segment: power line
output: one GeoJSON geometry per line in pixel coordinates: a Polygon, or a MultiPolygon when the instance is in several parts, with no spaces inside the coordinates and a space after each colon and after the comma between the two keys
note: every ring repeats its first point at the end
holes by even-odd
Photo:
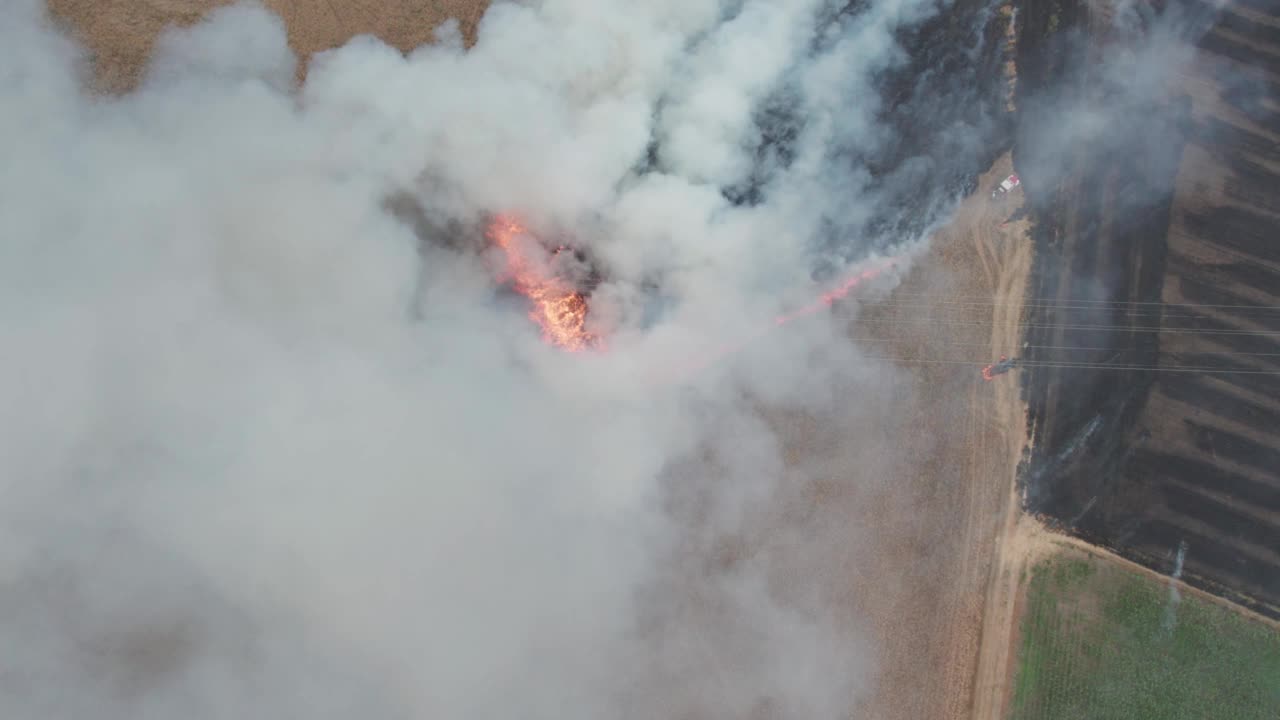
{"type": "MultiPolygon", "coordinates": [[[[1102,332],[1149,332],[1165,334],[1204,335],[1247,335],[1271,337],[1280,335],[1280,331],[1227,329],[1219,330],[1200,328],[1189,328],[1130,325],[1112,325],[1069,323],[1046,323],[1026,322],[1018,324],[1019,328],[1037,328],[1073,330],[1094,330],[1102,332]]],[[[918,324],[981,327],[993,325],[993,321],[952,320],[943,318],[890,319],[862,318],[859,320],[869,324],[882,323],[905,325],[918,324]]]]}
{"type": "Polygon", "coordinates": [[[1030,298],[1020,302],[1016,301],[1002,302],[992,301],[990,294],[958,294],[916,293],[894,290],[892,294],[899,297],[913,297],[925,300],[947,302],[955,301],[982,305],[1009,305],[1018,304],[1025,307],[1055,307],[1077,305],[1087,309],[1113,307],[1127,307],[1131,306],[1161,308],[1167,307],[1193,309],[1197,308],[1214,309],[1259,309],[1280,312],[1280,305],[1242,304],[1174,303],[1162,301],[1130,301],[1075,299],[1062,301],[1049,298],[1030,298]]]}
{"type": "MultiPolygon", "coordinates": [[[[1168,313],[1162,308],[1143,309],[1139,308],[1096,306],[1077,306],[1049,303],[1032,304],[1008,302],[938,301],[931,303],[915,303],[887,300],[870,303],[875,308],[885,307],[919,309],[933,309],[941,306],[945,309],[955,308],[962,309],[1008,307],[1018,306],[1025,308],[1062,310],[1067,311],[1108,312],[1112,311],[1133,317],[1156,320],[1183,319],[1203,319],[1207,316],[1202,314],[1168,313]]],[[[1234,314],[1243,319],[1260,321],[1271,320],[1280,320],[1280,307],[1274,308],[1268,307],[1219,305],[1221,306],[1197,306],[1209,309],[1239,308],[1234,314]],[[1239,311],[1244,309],[1262,311],[1273,314],[1262,315],[1244,314],[1239,311]]]]}
{"type": "MultiPolygon", "coordinates": [[[[1236,370],[1225,368],[1178,366],[1165,366],[1145,364],[1129,364],[1121,365],[1102,363],[1077,363],[1042,361],[1027,361],[1019,360],[1018,367],[1029,366],[1047,368],[1108,370],[1117,371],[1136,371],[1185,373],[1218,374],[1280,375],[1280,370],[1236,370]]],[[[862,356],[866,359],[888,361],[904,364],[932,364],[961,365],[981,367],[991,364],[989,360],[971,360],[920,358],[906,358],[890,356],[862,356]]]]}
{"type": "MultiPolygon", "coordinates": [[[[1157,355],[1193,353],[1199,355],[1219,355],[1225,357],[1280,357],[1280,352],[1273,353],[1228,351],[1224,352],[1205,352],[1189,350],[1162,350],[1157,351],[1157,355]]],[[[1071,352],[1078,351],[1091,351],[1102,352],[1117,351],[1115,347],[1060,345],[1027,344],[1019,347],[1028,349],[1059,350],[1071,352]]],[[[989,348],[992,343],[971,343],[944,341],[929,339],[931,344],[952,347],[968,347],[989,348]]],[[[872,343],[883,342],[899,342],[904,340],[904,336],[890,337],[869,337],[856,335],[849,338],[855,341],[872,343]]]]}

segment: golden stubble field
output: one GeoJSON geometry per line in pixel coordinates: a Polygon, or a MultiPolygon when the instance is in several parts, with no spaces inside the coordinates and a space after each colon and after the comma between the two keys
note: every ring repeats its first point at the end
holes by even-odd
{"type": "MultiPolygon", "coordinates": [[[[457,18],[466,37],[472,38],[477,24],[489,3],[485,0],[264,0],[265,5],[285,20],[292,49],[301,59],[317,52],[339,46],[355,35],[372,34],[406,52],[429,41],[435,28],[449,18],[457,18]]],[[[47,0],[53,16],[66,24],[92,53],[97,87],[109,92],[126,90],[137,83],[157,35],[169,24],[192,24],[213,8],[229,4],[228,0],[47,0]]]]}

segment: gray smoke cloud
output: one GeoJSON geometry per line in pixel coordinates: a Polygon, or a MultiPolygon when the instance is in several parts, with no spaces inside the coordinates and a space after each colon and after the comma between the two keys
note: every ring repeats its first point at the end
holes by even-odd
{"type": "Polygon", "coordinates": [[[807,525],[772,507],[821,473],[882,474],[890,464],[856,439],[896,391],[893,371],[865,359],[836,323],[818,315],[677,386],[649,380],[813,297],[813,266],[868,255],[850,235],[836,254],[817,237],[872,216],[871,174],[854,159],[885,139],[874,78],[903,61],[893,33],[938,11],[934,1],[882,0],[841,15],[836,3],[557,0],[493,6],[467,51],[452,26],[408,57],[367,37],[315,58],[300,89],[281,21],[256,5],[234,5],[162,38],[142,86],[118,98],[84,92],[85,57],[30,0],[0,6],[0,359],[0,691],[4,718],[465,718],[842,717],[861,697],[875,662],[855,617],[833,600],[818,562],[856,553],[856,531],[829,517],[807,525]],[[572,356],[546,346],[518,305],[501,296],[476,228],[490,212],[511,212],[542,233],[567,236],[604,268],[592,313],[611,350],[572,356]],[[845,418],[850,458],[787,462],[778,417],[845,418]],[[760,108],[781,102],[805,121],[789,129],[787,158],[770,156],[760,108]],[[445,243],[387,208],[397,196],[413,206],[445,243]],[[755,185],[757,201],[731,204],[725,187],[755,185]]]}

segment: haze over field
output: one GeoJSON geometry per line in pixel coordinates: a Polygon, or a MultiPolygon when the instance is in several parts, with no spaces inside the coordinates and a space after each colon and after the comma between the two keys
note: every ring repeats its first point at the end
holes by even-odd
{"type": "MultiPolygon", "coordinates": [[[[9,649],[0,692],[5,718],[338,717],[655,717],[702,711],[722,716],[836,717],[857,699],[873,656],[853,620],[825,596],[822,577],[795,577],[788,564],[803,552],[834,552],[835,526],[779,527],[768,503],[807,471],[783,468],[776,438],[756,409],[761,403],[822,417],[848,413],[854,390],[882,403],[894,374],[854,360],[859,352],[820,317],[682,389],[641,379],[810,298],[820,228],[857,220],[864,173],[828,159],[834,146],[852,156],[882,138],[870,75],[897,60],[890,32],[935,10],[932,2],[885,2],[838,20],[825,2],[741,3],[727,14],[717,2],[558,2],[494,7],[468,53],[452,35],[407,57],[367,37],[313,59],[305,88],[293,93],[294,64],[279,19],[249,4],[217,11],[203,24],[163,36],[141,87],[118,98],[83,93],[84,55],[27,0],[0,8],[0,129],[9,150],[0,177],[0,311],[4,316],[2,463],[0,644],[9,649]],[[568,355],[545,346],[515,299],[501,295],[480,231],[484,213],[501,211],[590,252],[603,271],[591,318],[611,338],[608,354],[568,355]],[[803,114],[786,162],[757,159],[762,134],[754,113],[779,87],[803,114]],[[760,203],[733,207],[719,190],[754,178],[760,203]],[[768,525],[771,539],[736,555],[726,547],[768,525]],[[661,297],[644,297],[644,283],[661,283],[661,297]]],[[[864,472],[882,470],[870,446],[864,472]]]]}
{"type": "MultiPolygon", "coordinates": [[[[454,28],[407,57],[367,36],[313,58],[301,89],[281,20],[251,3],[218,10],[198,26],[166,33],[139,88],[116,98],[85,93],[86,55],[53,27],[35,0],[0,4],[0,370],[0,648],[0,709],[3,718],[488,718],[843,717],[869,692],[878,654],[835,575],[857,565],[865,546],[845,515],[802,495],[809,482],[884,483],[909,462],[896,407],[909,391],[898,373],[846,337],[848,314],[813,314],[679,385],[655,382],[801,306],[880,252],[909,253],[960,189],[949,181],[982,154],[992,120],[955,117],[917,155],[885,113],[880,82],[910,59],[893,38],[946,9],[936,0],[839,1],[556,0],[491,8],[467,51],[454,28]],[[610,349],[569,355],[544,343],[519,298],[501,290],[501,263],[483,236],[489,214],[509,213],[546,241],[580,248],[599,277],[588,321],[610,349]],[[838,427],[839,446],[799,461],[783,458],[779,416],[838,427]]],[[[892,88],[924,117],[969,97],[962,78],[939,94],[892,88]]]]}

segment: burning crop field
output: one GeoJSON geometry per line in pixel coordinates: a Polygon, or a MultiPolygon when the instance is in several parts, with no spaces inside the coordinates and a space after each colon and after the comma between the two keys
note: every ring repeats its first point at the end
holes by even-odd
{"type": "Polygon", "coordinates": [[[1009,147],[1004,22],[988,0],[714,0],[501,2],[424,31],[419,6],[289,3],[89,3],[7,0],[0,14],[0,395],[0,717],[27,720],[170,718],[438,718],[555,720],[961,718],[969,691],[994,486],[971,490],[953,468],[991,478],[1017,461],[989,432],[991,414],[971,403],[991,341],[990,313],[969,324],[882,312],[884,334],[859,336],[862,305],[912,281],[919,292],[993,284],[1006,254],[977,178],[1009,147]],[[934,345],[982,346],[983,360],[892,356],[909,321],[934,345]],[[963,213],[964,258],[928,247],[930,236],[963,213]],[[159,24],[162,15],[181,21],[114,54],[101,40],[159,24]],[[318,11],[352,32],[306,38],[318,11]],[[919,691],[921,673],[943,679],[919,691]]]}
{"type": "MultiPolygon", "coordinates": [[[[583,254],[564,244],[548,245],[511,215],[497,215],[486,225],[485,238],[498,252],[496,280],[525,299],[528,319],[538,328],[543,343],[571,354],[587,351],[605,352],[608,348],[605,332],[591,318],[590,287],[599,285],[598,271],[584,266],[583,254]]],[[[710,344],[704,341],[689,344],[697,360],[660,368],[658,376],[667,382],[683,382],[694,374],[750,347],[777,328],[829,309],[855,292],[887,277],[909,260],[903,257],[870,261],[813,299],[775,316],[771,322],[756,322],[754,329],[735,338],[713,338],[710,344]]]]}
{"type": "Polygon", "coordinates": [[[540,328],[543,340],[554,346],[570,352],[604,348],[604,341],[601,335],[588,329],[589,297],[556,269],[557,258],[574,256],[569,246],[559,245],[551,249],[546,248],[518,221],[508,216],[498,216],[487,226],[486,237],[501,251],[502,259],[501,281],[508,283],[529,302],[529,318],[540,328]]]}
{"type": "MultiPolygon", "coordinates": [[[[789,462],[781,416],[818,420],[832,438],[883,417],[901,377],[847,335],[857,292],[894,286],[931,227],[956,199],[954,179],[988,162],[979,139],[991,131],[965,82],[912,96],[920,118],[957,121],[937,183],[899,166],[896,122],[876,98],[914,83],[898,33],[939,20],[934,2],[632,3],[565,0],[493,6],[466,40],[456,23],[441,25],[432,43],[405,53],[366,36],[310,58],[303,74],[284,20],[255,3],[231,4],[154,38],[148,61],[116,95],[102,95],[84,72],[87,62],[117,57],[93,45],[99,14],[70,32],[34,0],[0,3],[0,128],[12,148],[0,173],[0,288],[4,335],[0,636],[3,653],[0,712],[5,718],[270,717],[612,718],[693,717],[837,718],[875,701],[879,638],[869,640],[845,590],[817,568],[792,578],[798,563],[856,546],[857,530],[834,504],[780,517],[838,462],[846,485],[891,476],[898,459],[867,433],[789,462]],[[858,406],[838,401],[833,387],[858,393],[858,406]]],[[[976,5],[958,16],[981,25],[976,5]]]]}

